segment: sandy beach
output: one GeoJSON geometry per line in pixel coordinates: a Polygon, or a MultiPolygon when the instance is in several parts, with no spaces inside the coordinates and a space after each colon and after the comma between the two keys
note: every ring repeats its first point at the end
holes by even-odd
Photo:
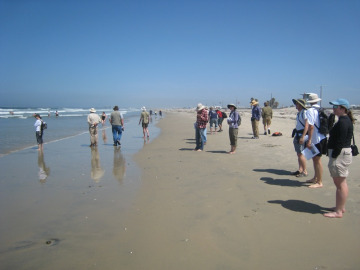
{"type": "MultiPolygon", "coordinates": [[[[280,131],[284,136],[277,137],[261,135],[259,140],[251,140],[250,110],[241,110],[242,124],[239,130],[237,154],[229,155],[228,125],[224,122],[224,131],[213,135],[208,134],[208,140],[203,152],[195,152],[194,128],[195,112],[182,110],[168,111],[158,125],[161,129],[161,134],[149,143],[144,144],[141,150],[134,155],[129,155],[117,150],[109,145],[100,145],[96,152],[82,145],[88,134],[46,146],[43,159],[32,149],[4,157],[0,160],[3,177],[1,181],[0,200],[1,220],[0,269],[236,269],[358,269],[360,264],[359,252],[360,248],[360,191],[360,157],[354,157],[348,179],[349,195],[346,207],[347,211],[342,219],[325,219],[322,214],[335,205],[335,188],[327,168],[328,157],[322,157],[324,169],[323,188],[309,189],[305,183],[308,178],[297,178],[289,174],[297,169],[297,161],[292,143],[291,132],[295,124],[295,108],[275,110],[271,132],[280,131]],[[50,164],[52,177],[44,184],[35,179],[40,165],[46,168],[50,164]],[[22,169],[4,170],[15,166],[22,169]]],[[[309,175],[313,175],[312,160],[307,162],[309,175]]],[[[359,143],[359,126],[355,126],[356,139],[359,143]]]]}

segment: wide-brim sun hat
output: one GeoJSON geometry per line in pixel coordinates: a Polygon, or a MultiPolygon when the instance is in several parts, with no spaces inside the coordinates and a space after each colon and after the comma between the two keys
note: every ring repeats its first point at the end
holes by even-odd
{"type": "Polygon", "coordinates": [[[305,109],[307,109],[305,103],[306,103],[304,99],[292,99],[292,100],[294,104],[294,105],[298,104],[304,108],[305,109]]]}
{"type": "Polygon", "coordinates": [[[236,109],[238,108],[233,104],[228,104],[227,107],[228,108],[230,109],[231,106],[235,108],[236,109]]]}
{"type": "Polygon", "coordinates": [[[347,109],[350,109],[350,105],[348,101],[348,100],[340,98],[341,99],[338,99],[334,101],[328,102],[332,105],[336,105],[344,107],[347,109]]]}
{"type": "Polygon", "coordinates": [[[146,111],[146,107],[144,105],[141,109],[142,111],[146,111]]]}
{"type": "Polygon", "coordinates": [[[258,103],[255,99],[251,101],[250,104],[250,105],[254,106],[259,104],[258,103]]]}
{"type": "Polygon", "coordinates": [[[205,105],[204,107],[200,102],[197,106],[196,111],[199,111],[205,109],[205,105]]]}
{"type": "Polygon", "coordinates": [[[310,103],[316,103],[320,101],[321,101],[321,97],[320,99],[317,94],[313,93],[310,93],[308,97],[308,98],[307,102],[310,103]]]}
{"type": "Polygon", "coordinates": [[[95,113],[97,111],[93,108],[91,108],[90,111],[90,113],[95,113]]]}

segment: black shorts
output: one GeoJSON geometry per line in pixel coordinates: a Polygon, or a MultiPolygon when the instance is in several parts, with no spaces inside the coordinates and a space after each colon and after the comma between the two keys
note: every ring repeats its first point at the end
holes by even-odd
{"type": "Polygon", "coordinates": [[[324,138],[324,139],[319,142],[319,143],[315,145],[318,150],[319,150],[319,154],[317,156],[321,157],[324,153],[325,156],[327,153],[327,138],[324,138]]]}

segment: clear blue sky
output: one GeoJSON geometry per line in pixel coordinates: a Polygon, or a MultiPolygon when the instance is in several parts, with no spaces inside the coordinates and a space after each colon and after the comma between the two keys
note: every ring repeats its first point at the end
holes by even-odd
{"type": "Polygon", "coordinates": [[[315,92],[320,94],[320,86],[323,85],[323,105],[327,105],[329,101],[341,97],[349,99],[352,104],[360,104],[360,0],[354,0],[318,0],[280,1],[265,0],[209,1],[186,0],[142,1],[132,0],[116,1],[96,0],[0,0],[0,106],[73,106],[96,107],[118,105],[122,107],[181,107],[195,106],[199,102],[209,105],[215,105],[239,102],[241,106],[248,106],[251,97],[257,98],[261,103],[270,99],[271,95],[283,105],[291,105],[291,98],[298,98],[302,92],[315,92]]]}

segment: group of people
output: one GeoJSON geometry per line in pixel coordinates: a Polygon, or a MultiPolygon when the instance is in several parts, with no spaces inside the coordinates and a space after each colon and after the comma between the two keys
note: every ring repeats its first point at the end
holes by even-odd
{"type": "MultiPolygon", "coordinates": [[[[119,110],[119,106],[114,106],[109,118],[109,121],[112,127],[113,141],[113,146],[121,146],[122,133],[124,130],[124,118],[122,114],[119,110]]],[[[90,141],[90,147],[97,146],[98,137],[97,128],[98,124],[101,123],[104,125],[107,117],[104,111],[102,114],[102,117],[99,116],[94,108],[91,108],[88,116],[87,121],[89,125],[90,141]]],[[[146,107],[141,107],[141,113],[139,121],[139,125],[142,125],[143,135],[144,141],[147,137],[148,141],[150,136],[149,133],[148,126],[150,122],[150,114],[146,111],[146,107]]]]}
{"type": "MultiPolygon", "coordinates": [[[[333,114],[329,118],[330,125],[329,138],[327,138],[327,134],[322,133],[319,114],[320,107],[317,102],[321,101],[317,94],[310,94],[307,101],[311,107],[307,108],[305,99],[294,99],[292,100],[298,111],[296,119],[296,126],[293,133],[293,142],[298,161],[299,166],[297,171],[292,174],[298,177],[307,177],[306,158],[303,153],[304,149],[312,149],[316,148],[316,152],[312,158],[314,170],[314,176],[305,182],[310,183],[309,188],[321,188],[323,185],[322,181],[323,173],[321,158],[324,154],[329,156],[328,169],[336,187],[336,205],[332,212],[324,214],[325,217],[336,218],[341,218],[345,210],[345,204],[348,193],[348,188],[346,180],[349,173],[348,168],[352,161],[351,139],[353,138],[353,125],[355,120],[350,109],[349,102],[345,99],[340,99],[330,102],[333,107],[333,114]],[[335,124],[335,116],[339,118],[335,124]]],[[[209,112],[206,107],[199,103],[196,109],[197,115],[195,126],[196,134],[196,144],[195,151],[203,151],[206,140],[206,128],[208,121],[210,124],[210,134],[212,134],[212,126],[215,125],[215,132],[217,127],[216,121],[212,120],[217,118],[212,106],[209,112]]],[[[253,99],[250,104],[252,107],[251,122],[253,131],[253,139],[259,139],[259,122],[261,117],[263,118],[264,130],[264,135],[271,134],[270,128],[272,116],[272,110],[268,102],[264,102],[264,107],[261,111],[257,100],[253,99]]],[[[232,104],[226,105],[230,111],[227,121],[229,128],[230,149],[229,154],[234,154],[237,146],[238,129],[241,122],[241,117],[237,111],[236,105],[232,104]]]]}
{"type": "Polygon", "coordinates": [[[310,183],[310,188],[321,188],[323,185],[322,181],[323,171],[321,160],[322,155],[327,154],[329,157],[328,168],[331,176],[336,187],[336,205],[332,212],[323,214],[325,217],[336,218],[341,218],[345,210],[345,205],[348,194],[348,188],[346,180],[349,173],[348,167],[352,162],[351,140],[353,137],[353,125],[355,121],[349,103],[346,99],[338,99],[329,103],[333,106],[333,115],[338,117],[338,121],[334,125],[330,125],[329,138],[320,132],[320,124],[319,111],[320,107],[317,103],[321,100],[316,94],[310,94],[307,102],[311,105],[310,109],[306,107],[304,99],[292,99],[298,111],[294,133],[294,138],[293,142],[295,150],[297,154],[299,166],[297,171],[293,173],[296,177],[308,176],[306,165],[306,159],[303,153],[303,149],[316,147],[318,153],[312,157],[314,170],[314,177],[305,182],[310,183]]]}

